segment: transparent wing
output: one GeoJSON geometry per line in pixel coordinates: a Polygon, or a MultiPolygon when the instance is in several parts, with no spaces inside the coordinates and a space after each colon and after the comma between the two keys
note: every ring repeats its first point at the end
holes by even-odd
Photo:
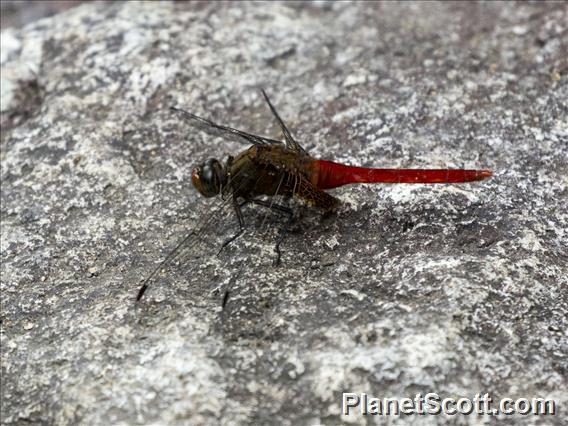
{"type": "MultiPolygon", "coordinates": [[[[140,284],[136,298],[137,303],[143,300],[146,294],[156,288],[164,288],[169,292],[181,288],[187,288],[192,280],[198,282],[195,286],[204,286],[204,282],[199,283],[203,270],[217,262],[219,253],[230,248],[224,247],[227,241],[235,239],[236,234],[240,235],[239,230],[247,228],[247,222],[252,222],[254,216],[247,209],[244,224],[244,228],[240,228],[238,217],[235,211],[233,192],[238,192],[241,188],[232,188],[229,184],[223,192],[222,196],[207,215],[205,220],[192,230],[188,231],[171,249],[161,262],[147,274],[140,284]]],[[[279,207],[272,202],[253,200],[239,200],[238,209],[246,204],[256,204],[278,212],[279,207]]],[[[280,224],[270,224],[270,229],[277,229],[280,224]]],[[[261,229],[265,225],[266,217],[262,211],[263,218],[261,229]]],[[[261,233],[268,234],[266,227],[261,233]]],[[[267,235],[260,237],[264,241],[267,235]]],[[[279,195],[277,190],[275,196],[279,195]]]]}
{"type": "Polygon", "coordinates": [[[193,114],[187,111],[174,107],[170,107],[171,110],[179,114],[188,122],[203,131],[214,136],[219,136],[232,139],[236,136],[249,143],[256,145],[265,145],[276,144],[281,145],[282,141],[275,140],[252,134],[226,126],[218,124],[193,114]]]}
{"type": "Polygon", "coordinates": [[[264,90],[261,90],[262,93],[272,113],[276,119],[280,127],[285,139],[286,143],[286,147],[291,150],[304,155],[308,155],[308,154],[301,145],[296,142],[292,136],[290,132],[283,121],[270,101],[267,95],[264,90]]]}
{"type": "Polygon", "coordinates": [[[198,257],[206,257],[217,254],[222,247],[224,240],[239,229],[237,218],[234,211],[233,191],[238,191],[242,188],[227,185],[219,196],[220,200],[216,203],[206,217],[195,229],[188,231],[184,237],[170,250],[168,254],[143,280],[137,294],[136,300],[140,301],[150,287],[155,286],[158,282],[166,280],[173,267],[179,267],[179,271],[188,271],[187,265],[195,264],[192,259],[198,257]]]}
{"type": "Polygon", "coordinates": [[[234,216],[231,197],[230,193],[227,198],[218,203],[202,223],[198,223],[194,229],[188,231],[184,237],[171,248],[166,256],[142,281],[136,297],[137,302],[141,301],[147,291],[159,286],[174,285],[171,281],[178,275],[180,279],[184,279],[191,268],[196,266],[195,258],[209,258],[217,254],[222,246],[222,242],[225,234],[234,233],[239,226],[234,216]]]}

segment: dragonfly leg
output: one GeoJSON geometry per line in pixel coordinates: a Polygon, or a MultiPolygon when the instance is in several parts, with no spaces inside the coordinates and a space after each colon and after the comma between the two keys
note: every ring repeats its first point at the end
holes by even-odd
{"type": "Polygon", "coordinates": [[[280,246],[288,232],[290,225],[294,219],[294,215],[293,210],[288,207],[278,204],[259,199],[246,199],[239,203],[234,199],[234,206],[239,222],[240,230],[233,236],[224,242],[218,254],[220,254],[223,248],[240,236],[244,231],[244,219],[242,213],[241,208],[251,203],[264,207],[289,216],[289,219],[280,232],[280,234],[276,242],[275,249],[277,256],[273,263],[275,267],[280,264],[281,254],[280,246]]]}
{"type": "Polygon", "coordinates": [[[236,234],[224,241],[217,255],[219,255],[225,247],[239,237],[244,232],[245,226],[244,219],[241,208],[246,202],[243,204],[239,204],[236,197],[233,197],[233,205],[239,224],[239,230],[236,234]]]}
{"type": "Polygon", "coordinates": [[[273,264],[275,266],[279,266],[281,262],[281,253],[280,246],[283,241],[287,235],[289,230],[290,225],[291,225],[294,220],[294,216],[290,216],[289,219],[281,230],[278,238],[275,245],[276,258],[274,259],[273,264]]]}
{"type": "Polygon", "coordinates": [[[272,203],[262,200],[254,199],[249,200],[249,201],[261,206],[271,209],[289,216],[289,219],[281,230],[275,246],[276,257],[273,262],[273,265],[276,266],[280,265],[281,257],[281,253],[280,246],[287,234],[290,226],[294,219],[294,215],[292,209],[281,205],[272,203]]]}

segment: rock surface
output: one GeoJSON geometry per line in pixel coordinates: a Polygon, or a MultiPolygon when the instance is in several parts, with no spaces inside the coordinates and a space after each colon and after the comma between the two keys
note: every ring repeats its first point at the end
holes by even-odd
{"type": "MultiPolygon", "coordinates": [[[[503,424],[561,424],[568,408],[568,213],[567,11],[565,3],[345,3],[235,4],[126,2],[111,4],[86,4],[19,29],[2,32],[2,209],[2,424],[360,424],[385,422],[385,418],[340,415],[341,392],[364,392],[377,397],[412,397],[418,392],[458,397],[488,392],[495,398],[555,398],[565,412],[544,418],[518,416],[503,418],[503,424]],[[281,218],[268,216],[258,208],[246,208],[247,232],[218,257],[209,255],[235,227],[235,222],[213,222],[196,248],[203,256],[188,256],[177,269],[174,265],[137,308],[133,301],[141,281],[187,232],[207,218],[218,201],[201,199],[190,185],[191,165],[208,157],[237,153],[244,145],[205,135],[167,111],[172,104],[244,130],[274,136],[279,134],[258,89],[265,88],[294,133],[314,155],[357,164],[391,167],[481,167],[495,170],[493,179],[473,184],[438,186],[352,186],[333,191],[344,203],[336,215],[322,220],[316,213],[305,212],[303,228],[285,238],[281,267],[272,267],[274,235],[281,218]]],[[[393,416],[392,424],[497,423],[496,416],[393,416]]]]}

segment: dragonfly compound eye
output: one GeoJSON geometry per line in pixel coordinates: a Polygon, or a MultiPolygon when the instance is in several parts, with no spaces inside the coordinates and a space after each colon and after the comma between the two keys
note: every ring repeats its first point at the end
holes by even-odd
{"type": "Polygon", "coordinates": [[[195,188],[205,197],[212,197],[217,195],[221,192],[222,188],[225,184],[226,178],[226,173],[224,167],[218,160],[211,158],[195,167],[192,172],[192,182],[195,188]]]}

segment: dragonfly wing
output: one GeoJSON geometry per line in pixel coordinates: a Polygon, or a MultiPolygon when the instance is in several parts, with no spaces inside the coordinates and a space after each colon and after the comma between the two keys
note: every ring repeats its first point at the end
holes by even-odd
{"type": "Polygon", "coordinates": [[[262,93],[272,113],[275,117],[281,129],[283,134],[286,141],[286,147],[291,150],[304,155],[308,155],[307,153],[301,145],[295,141],[290,132],[272,104],[264,90],[261,90],[262,93]]]}
{"type": "Polygon", "coordinates": [[[259,145],[282,144],[282,142],[280,141],[252,134],[236,129],[218,124],[179,108],[174,107],[170,107],[171,110],[180,114],[185,120],[199,128],[203,131],[214,136],[231,137],[236,136],[247,142],[255,145],[259,145]]]}
{"type": "Polygon", "coordinates": [[[333,211],[338,206],[340,202],[338,199],[311,183],[308,179],[303,176],[301,176],[296,186],[297,190],[296,192],[297,196],[305,200],[309,204],[322,209],[327,212],[333,211]]]}
{"type": "Polygon", "coordinates": [[[166,257],[149,273],[141,283],[135,301],[140,302],[148,291],[158,285],[173,285],[176,276],[184,280],[193,275],[186,273],[196,266],[194,258],[198,257],[202,258],[214,255],[215,249],[223,238],[222,232],[228,233],[232,232],[232,228],[236,227],[235,220],[231,217],[233,208],[229,198],[222,201],[206,219],[193,230],[187,232],[184,238],[171,249],[166,257]]]}
{"type": "MultiPolygon", "coordinates": [[[[194,257],[204,258],[214,255],[220,250],[227,236],[234,232],[238,224],[234,216],[234,193],[238,193],[241,187],[234,187],[227,185],[220,196],[220,201],[215,204],[205,220],[193,230],[188,232],[185,236],[169,253],[146,277],[141,283],[136,299],[140,301],[148,289],[160,282],[169,281],[174,274],[174,266],[182,275],[182,279],[195,274],[187,274],[195,265],[194,257]]],[[[240,223],[242,228],[242,219],[238,217],[240,223]]]]}

